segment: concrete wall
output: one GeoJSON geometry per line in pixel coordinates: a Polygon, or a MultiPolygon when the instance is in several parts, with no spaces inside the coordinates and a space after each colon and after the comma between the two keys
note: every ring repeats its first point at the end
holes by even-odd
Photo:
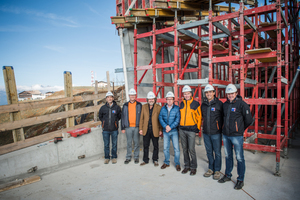
{"type": "MultiPolygon", "coordinates": [[[[35,166],[38,166],[38,171],[42,170],[45,171],[49,170],[54,167],[64,164],[71,163],[78,160],[78,156],[85,155],[87,159],[91,157],[97,157],[104,160],[104,147],[102,133],[102,128],[92,128],[91,133],[83,135],[79,137],[75,138],[72,137],[68,138],[63,138],[63,142],[58,142],[57,144],[46,142],[26,148],[6,154],[0,156],[0,181],[8,178],[22,175],[27,174],[27,170],[35,166]]],[[[119,130],[118,141],[118,152],[123,151],[126,147],[126,135],[119,130]]],[[[119,158],[119,162],[123,162],[126,158],[119,158]]],[[[142,140],[142,137],[140,137],[140,144],[142,140]]]]}

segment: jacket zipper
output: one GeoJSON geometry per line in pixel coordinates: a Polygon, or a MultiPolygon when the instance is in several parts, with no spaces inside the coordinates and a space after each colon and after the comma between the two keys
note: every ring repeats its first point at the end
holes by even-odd
{"type": "Polygon", "coordinates": [[[186,120],[187,108],[187,99],[186,101],[186,108],[185,117],[184,126],[186,126],[186,120]]]}
{"type": "Polygon", "coordinates": [[[235,122],[236,126],[236,130],[238,133],[238,129],[237,122],[235,122]]]}
{"type": "Polygon", "coordinates": [[[216,121],[217,123],[217,127],[219,131],[219,128],[218,121],[216,121]]]}
{"type": "Polygon", "coordinates": [[[210,104],[208,103],[209,104],[207,108],[207,129],[209,131],[205,134],[210,134],[210,104]]]}
{"type": "Polygon", "coordinates": [[[109,107],[109,123],[108,127],[112,126],[111,125],[111,107],[109,107]]]}
{"type": "Polygon", "coordinates": [[[226,122],[227,122],[226,126],[227,134],[229,135],[230,134],[229,125],[230,114],[232,106],[231,102],[228,107],[228,113],[226,117],[226,122]]]}

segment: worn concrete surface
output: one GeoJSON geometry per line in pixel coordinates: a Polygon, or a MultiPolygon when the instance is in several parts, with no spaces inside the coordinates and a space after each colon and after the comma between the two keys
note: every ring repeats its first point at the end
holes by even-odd
{"type": "MultiPolygon", "coordinates": [[[[300,146],[300,133],[294,142],[289,150],[289,159],[281,159],[281,177],[277,177],[273,175],[275,168],[275,154],[271,153],[258,153],[254,154],[249,151],[245,151],[246,168],[246,173],[244,190],[237,191],[233,189],[235,182],[229,182],[221,184],[211,178],[204,178],[203,174],[207,168],[207,161],[204,146],[196,146],[198,162],[198,170],[196,176],[184,175],[176,171],[173,162],[174,157],[171,155],[171,166],[163,170],[158,167],[154,167],[152,163],[142,167],[131,162],[127,166],[124,163],[126,151],[122,150],[118,152],[118,163],[105,165],[103,155],[83,160],[78,160],[83,164],[68,168],[67,164],[63,168],[41,176],[42,180],[36,183],[0,193],[0,199],[109,199],[300,199],[300,193],[299,170],[300,162],[299,158],[300,146]]],[[[160,140],[159,162],[160,166],[163,164],[164,157],[162,149],[162,140],[160,140]]],[[[232,181],[236,181],[236,165],[234,166],[232,181]]],[[[225,169],[225,165],[224,152],[222,149],[223,157],[223,162],[222,173],[225,169]]],[[[181,153],[181,164],[183,167],[183,157],[181,153]]],[[[39,175],[38,171],[31,175],[39,175]]],[[[140,157],[140,162],[142,158],[142,151],[140,157]]]]}
{"type": "MultiPolygon", "coordinates": [[[[80,136],[76,138],[71,137],[69,138],[63,138],[63,141],[56,144],[52,142],[45,142],[26,148],[6,154],[0,156],[0,184],[4,181],[13,177],[22,175],[27,173],[27,170],[35,166],[38,166],[38,169],[43,169],[52,168],[60,165],[65,163],[69,163],[78,160],[78,156],[85,155],[86,157],[90,157],[98,155],[103,154],[104,150],[103,138],[102,133],[102,128],[92,128],[91,133],[80,136]]],[[[120,150],[127,147],[126,139],[126,135],[121,133],[120,129],[118,139],[118,146],[120,150]]]]}

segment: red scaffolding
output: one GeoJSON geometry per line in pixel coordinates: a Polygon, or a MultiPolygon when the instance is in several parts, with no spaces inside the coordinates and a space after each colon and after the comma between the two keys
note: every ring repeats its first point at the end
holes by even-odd
{"type": "MultiPolygon", "coordinates": [[[[292,137],[293,130],[299,117],[299,81],[297,77],[300,70],[299,65],[299,4],[296,0],[272,1],[269,5],[265,0],[265,5],[258,7],[257,1],[253,1],[252,8],[246,7],[244,1],[231,1],[228,5],[228,12],[221,15],[214,8],[215,4],[222,1],[211,1],[208,6],[209,12],[208,18],[202,16],[200,11],[197,20],[189,23],[180,23],[179,16],[180,6],[177,2],[178,9],[171,8],[174,13],[174,25],[158,28],[156,21],[160,18],[159,14],[152,18],[152,31],[137,34],[138,24],[133,22],[134,30],[134,86],[136,92],[147,72],[152,69],[153,84],[152,91],[156,94],[165,97],[165,87],[172,87],[175,95],[175,102],[179,103],[182,99],[181,89],[185,83],[193,87],[194,93],[194,99],[201,103],[202,97],[202,90],[207,83],[214,85],[216,89],[216,94],[222,101],[226,101],[225,92],[225,87],[230,83],[236,84],[240,95],[250,106],[254,122],[244,133],[245,140],[244,149],[256,150],[276,153],[276,175],[280,175],[280,154],[283,150],[283,155],[287,156],[288,139],[292,137]],[[152,38],[152,59],[147,66],[138,66],[138,54],[137,41],[143,38],[152,38]],[[174,48],[174,60],[168,63],[164,63],[164,49],[171,46],[174,48]],[[208,77],[202,77],[202,62],[203,58],[208,58],[208,77]],[[197,67],[189,68],[191,56],[197,54],[197,67]],[[185,73],[197,73],[197,79],[185,79],[185,73]],[[232,12],[231,5],[234,2],[239,2],[239,11],[232,12]],[[168,74],[173,74],[174,78],[173,82],[166,82],[164,76],[168,74]],[[159,46],[157,47],[158,36],[164,36],[159,46]],[[156,57],[158,53],[161,53],[161,64],[156,57]],[[138,71],[144,71],[143,76],[138,76],[138,71]],[[161,71],[161,77],[157,77],[157,70],[161,71]],[[196,34],[191,30],[196,30],[196,34]]],[[[150,1],[150,7],[160,9],[156,6],[160,1],[150,1]]],[[[136,3],[135,8],[145,8],[145,1],[143,0],[141,6],[136,3]]],[[[117,9],[118,16],[124,16],[125,8],[121,15],[118,9],[119,4],[117,0],[117,9]]],[[[165,98],[158,98],[157,102],[166,103],[165,98]]],[[[138,100],[146,103],[146,98],[140,98],[138,93],[138,100]]],[[[127,1],[128,7],[132,1],[127,1]]],[[[201,2],[195,0],[194,3],[201,2]]]]}

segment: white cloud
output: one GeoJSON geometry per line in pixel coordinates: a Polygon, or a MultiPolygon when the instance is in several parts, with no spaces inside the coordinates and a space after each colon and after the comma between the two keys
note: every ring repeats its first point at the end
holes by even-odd
{"type": "Polygon", "coordinates": [[[49,46],[44,46],[44,48],[51,50],[56,51],[60,53],[63,53],[64,52],[64,48],[59,46],[51,45],[47,45],[49,46]]]}
{"type": "Polygon", "coordinates": [[[101,14],[94,9],[89,5],[85,3],[85,4],[91,12],[95,13],[96,15],[101,16],[101,14]]]}
{"type": "Polygon", "coordinates": [[[39,11],[30,9],[20,8],[12,6],[0,6],[0,11],[9,13],[20,14],[34,15],[34,16],[43,18],[49,20],[49,22],[57,26],[78,27],[79,25],[70,17],[66,17],[57,15],[53,13],[46,13],[39,11]]]}

